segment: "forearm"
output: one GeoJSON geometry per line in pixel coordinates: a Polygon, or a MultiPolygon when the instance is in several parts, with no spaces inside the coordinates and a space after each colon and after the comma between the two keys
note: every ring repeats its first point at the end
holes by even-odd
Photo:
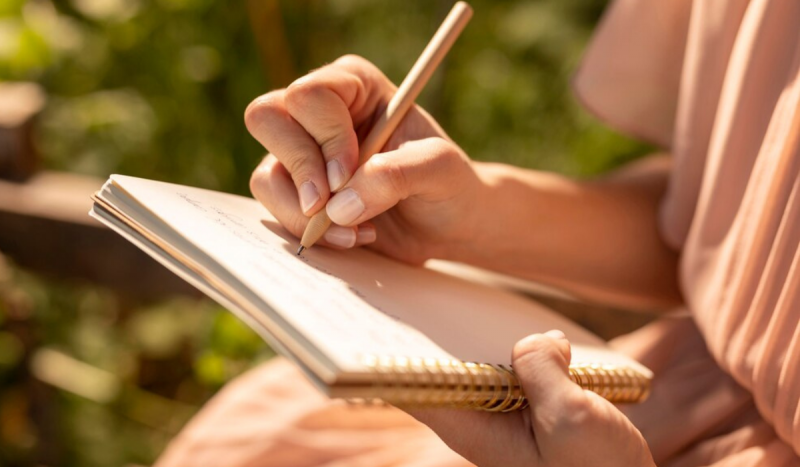
{"type": "Polygon", "coordinates": [[[677,280],[677,255],[662,242],[657,229],[657,210],[666,182],[666,172],[648,175],[647,184],[620,177],[588,182],[574,181],[558,175],[525,170],[498,164],[477,164],[476,168],[487,189],[479,208],[480,222],[470,245],[455,252],[454,259],[499,272],[559,287],[585,299],[613,304],[628,308],[663,308],[680,302],[677,280]]]}

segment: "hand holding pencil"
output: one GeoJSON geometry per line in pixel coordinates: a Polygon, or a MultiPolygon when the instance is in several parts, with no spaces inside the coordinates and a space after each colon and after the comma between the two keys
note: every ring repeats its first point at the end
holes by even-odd
{"type": "Polygon", "coordinates": [[[251,181],[251,191],[291,233],[300,237],[305,233],[303,245],[309,247],[319,239],[321,244],[337,249],[370,244],[372,248],[405,262],[420,263],[431,257],[448,257],[469,240],[474,210],[480,200],[482,184],[465,153],[453,143],[430,116],[414,104],[415,99],[470,17],[471,9],[460,1],[455,7],[398,90],[373,64],[360,57],[346,56],[297,80],[285,90],[274,91],[256,99],[247,109],[245,119],[248,129],[271,153],[256,170],[251,181]],[[329,228],[328,218],[334,222],[329,228]]]}

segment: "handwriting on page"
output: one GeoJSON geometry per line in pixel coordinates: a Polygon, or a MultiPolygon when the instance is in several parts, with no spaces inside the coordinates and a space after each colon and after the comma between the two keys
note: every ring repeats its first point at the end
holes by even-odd
{"type": "Polygon", "coordinates": [[[313,340],[336,352],[347,351],[360,353],[366,350],[376,353],[405,355],[431,345],[427,339],[368,301],[368,297],[378,293],[374,284],[362,283],[357,286],[347,279],[347,269],[338,268],[336,276],[325,265],[307,258],[299,258],[290,251],[295,248],[287,243],[294,240],[282,228],[244,213],[237,213],[234,206],[221,206],[212,201],[178,191],[177,196],[221,230],[215,235],[216,241],[235,243],[241,248],[230,248],[241,253],[226,256],[225,261],[251,284],[248,284],[277,309],[286,310],[285,316],[313,340]]]}
{"type": "Polygon", "coordinates": [[[266,241],[255,232],[249,229],[244,219],[237,215],[224,210],[211,204],[205,203],[191,197],[185,193],[178,192],[176,195],[199,211],[205,213],[207,218],[211,220],[245,243],[257,248],[270,247],[270,243],[266,241]]]}

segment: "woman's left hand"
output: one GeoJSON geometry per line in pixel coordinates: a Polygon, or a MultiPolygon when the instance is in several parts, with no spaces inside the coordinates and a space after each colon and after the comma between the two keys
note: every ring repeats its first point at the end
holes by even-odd
{"type": "Polygon", "coordinates": [[[640,433],[626,417],[612,404],[595,393],[582,389],[569,379],[570,345],[561,331],[551,331],[542,335],[532,335],[517,343],[513,352],[513,365],[530,403],[530,407],[520,412],[502,414],[450,409],[413,409],[408,412],[430,427],[454,450],[480,467],[502,466],[551,467],[608,466],[651,467],[655,465],[646,442],[640,433]]]}

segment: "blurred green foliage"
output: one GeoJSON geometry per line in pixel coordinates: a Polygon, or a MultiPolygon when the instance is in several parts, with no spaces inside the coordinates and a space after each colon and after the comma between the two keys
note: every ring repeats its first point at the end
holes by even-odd
{"type": "MultiPolygon", "coordinates": [[[[0,80],[35,80],[45,88],[49,100],[37,126],[35,142],[46,167],[106,177],[109,173],[120,173],[246,194],[249,174],[265,152],[246,132],[241,117],[250,100],[346,53],[357,53],[373,61],[396,83],[402,79],[450,7],[452,0],[245,0],[0,0],[0,80]]],[[[155,304],[135,303],[92,285],[54,282],[0,263],[0,465],[60,465],[91,466],[149,464],[183,422],[223,383],[271,354],[257,335],[210,301],[179,298],[155,304]]],[[[595,175],[641,155],[649,148],[609,131],[586,114],[570,95],[569,80],[607,0],[471,0],[476,15],[419,101],[472,157],[581,176],[595,175]]]]}
{"type": "Polygon", "coordinates": [[[0,262],[0,395],[0,465],[107,466],[134,462],[149,464],[194,411],[223,384],[249,367],[273,355],[260,338],[232,315],[211,301],[178,297],[158,303],[133,308],[114,293],[89,284],[61,283],[40,278],[0,262]]]}
{"type": "MultiPolygon", "coordinates": [[[[51,96],[42,119],[37,143],[49,167],[104,176],[113,171],[246,194],[249,173],[264,152],[242,126],[242,112],[250,100],[272,88],[288,84],[274,80],[270,67],[290,65],[278,75],[295,78],[346,53],[357,53],[375,62],[393,80],[399,83],[453,2],[426,0],[309,0],[280,2],[282,17],[269,21],[253,20],[258,29],[280,23],[286,40],[267,43],[288,61],[272,60],[256,47],[248,17],[248,3],[208,0],[4,0],[0,20],[0,80],[38,80],[51,96]]],[[[569,79],[606,0],[514,1],[474,0],[475,17],[420,100],[474,159],[503,161],[576,175],[599,173],[641,153],[644,147],[603,128],[586,115],[570,96],[569,79]]]]}

